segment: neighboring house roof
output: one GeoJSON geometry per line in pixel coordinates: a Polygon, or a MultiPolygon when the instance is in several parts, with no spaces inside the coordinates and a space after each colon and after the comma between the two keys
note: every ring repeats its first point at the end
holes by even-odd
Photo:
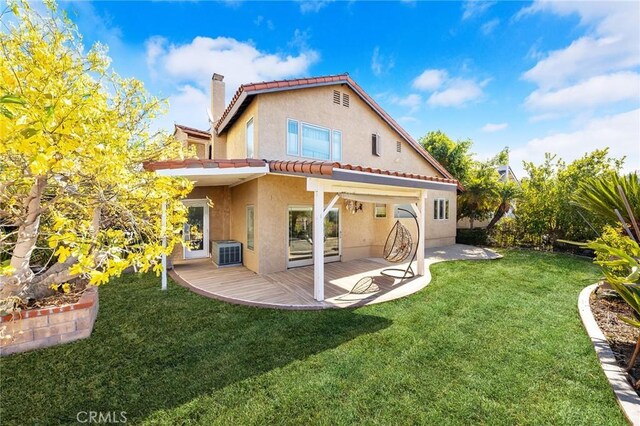
{"type": "Polygon", "coordinates": [[[346,84],[366,103],[391,127],[400,134],[405,141],[439,172],[447,178],[453,179],[452,175],[416,141],[346,73],[337,75],[276,81],[257,83],[244,84],[239,87],[228,106],[217,123],[213,127],[217,134],[223,132],[248,105],[254,97],[259,94],[331,85],[346,84]]]}
{"type": "Polygon", "coordinates": [[[502,165],[504,166],[497,166],[496,168],[501,178],[508,176],[507,173],[508,170],[509,174],[513,179],[516,183],[520,184],[519,180],[518,179],[513,171],[510,166],[506,165],[502,165]]]}
{"type": "Polygon", "coordinates": [[[199,139],[205,139],[209,140],[211,137],[211,135],[209,131],[202,130],[182,125],[176,124],[175,123],[175,128],[181,130],[187,134],[188,136],[199,139]]]}
{"type": "Polygon", "coordinates": [[[292,161],[270,160],[246,159],[215,160],[199,159],[186,159],[184,160],[171,160],[150,162],[144,163],[144,169],[148,171],[189,168],[225,168],[258,167],[268,165],[270,172],[306,175],[332,176],[335,169],[375,174],[396,177],[452,184],[457,185],[458,189],[463,189],[457,180],[417,174],[393,171],[388,170],[334,162],[312,161],[292,161]]]}

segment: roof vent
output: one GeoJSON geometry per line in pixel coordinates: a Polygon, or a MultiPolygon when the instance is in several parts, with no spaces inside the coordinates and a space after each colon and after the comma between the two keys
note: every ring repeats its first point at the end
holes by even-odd
{"type": "Polygon", "coordinates": [[[349,107],[349,95],[345,93],[343,93],[343,98],[342,100],[343,106],[348,107],[349,107]]]}
{"type": "Polygon", "coordinates": [[[340,92],[336,90],[334,90],[333,93],[333,103],[339,105],[340,105],[340,92]]]}

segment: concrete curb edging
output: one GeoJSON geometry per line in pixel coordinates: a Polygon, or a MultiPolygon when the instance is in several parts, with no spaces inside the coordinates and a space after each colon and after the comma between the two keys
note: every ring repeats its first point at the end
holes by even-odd
{"type": "Polygon", "coordinates": [[[582,322],[593,344],[603,370],[613,390],[619,405],[628,421],[634,426],[640,426],[640,398],[626,378],[626,374],[623,369],[618,365],[613,352],[610,347],[604,335],[598,325],[592,313],[590,306],[590,296],[599,284],[592,284],[581,291],[578,300],[578,308],[582,322]]]}

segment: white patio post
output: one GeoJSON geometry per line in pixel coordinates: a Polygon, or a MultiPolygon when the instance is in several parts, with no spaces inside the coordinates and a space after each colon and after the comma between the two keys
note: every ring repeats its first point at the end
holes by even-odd
{"type": "Polygon", "coordinates": [[[418,220],[420,228],[420,236],[417,247],[417,274],[424,277],[425,271],[425,245],[424,243],[426,235],[426,211],[427,191],[421,191],[420,196],[418,203],[418,220]]]}
{"type": "MultiPolygon", "coordinates": [[[[161,225],[162,241],[163,249],[166,249],[167,245],[166,232],[166,201],[163,201],[162,206],[162,218],[161,225]]],[[[162,290],[165,291],[167,290],[167,255],[163,252],[161,260],[162,264],[161,282],[162,290]]]]}
{"type": "Polygon", "coordinates": [[[324,213],[324,189],[321,183],[316,183],[314,190],[313,225],[313,251],[314,273],[314,299],[320,301],[324,301],[324,213]]]}

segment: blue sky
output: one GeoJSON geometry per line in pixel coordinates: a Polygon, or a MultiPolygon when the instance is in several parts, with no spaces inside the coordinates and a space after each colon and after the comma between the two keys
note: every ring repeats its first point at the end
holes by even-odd
{"type": "Polygon", "coordinates": [[[89,43],[99,41],[108,44],[115,68],[121,75],[139,77],[153,94],[170,99],[170,111],[160,124],[171,130],[173,122],[208,129],[209,80],[213,71],[225,75],[228,99],[240,83],[347,72],[416,138],[438,128],[454,138],[472,138],[477,155],[484,159],[508,145],[512,151],[511,164],[522,175],[522,160],[539,162],[548,150],[570,161],[593,149],[609,146],[613,155],[627,155],[627,170],[640,169],[640,2],[498,2],[488,1],[454,2],[349,2],[312,1],[282,2],[226,1],[218,2],[116,2],[64,3],[89,43]]]}

